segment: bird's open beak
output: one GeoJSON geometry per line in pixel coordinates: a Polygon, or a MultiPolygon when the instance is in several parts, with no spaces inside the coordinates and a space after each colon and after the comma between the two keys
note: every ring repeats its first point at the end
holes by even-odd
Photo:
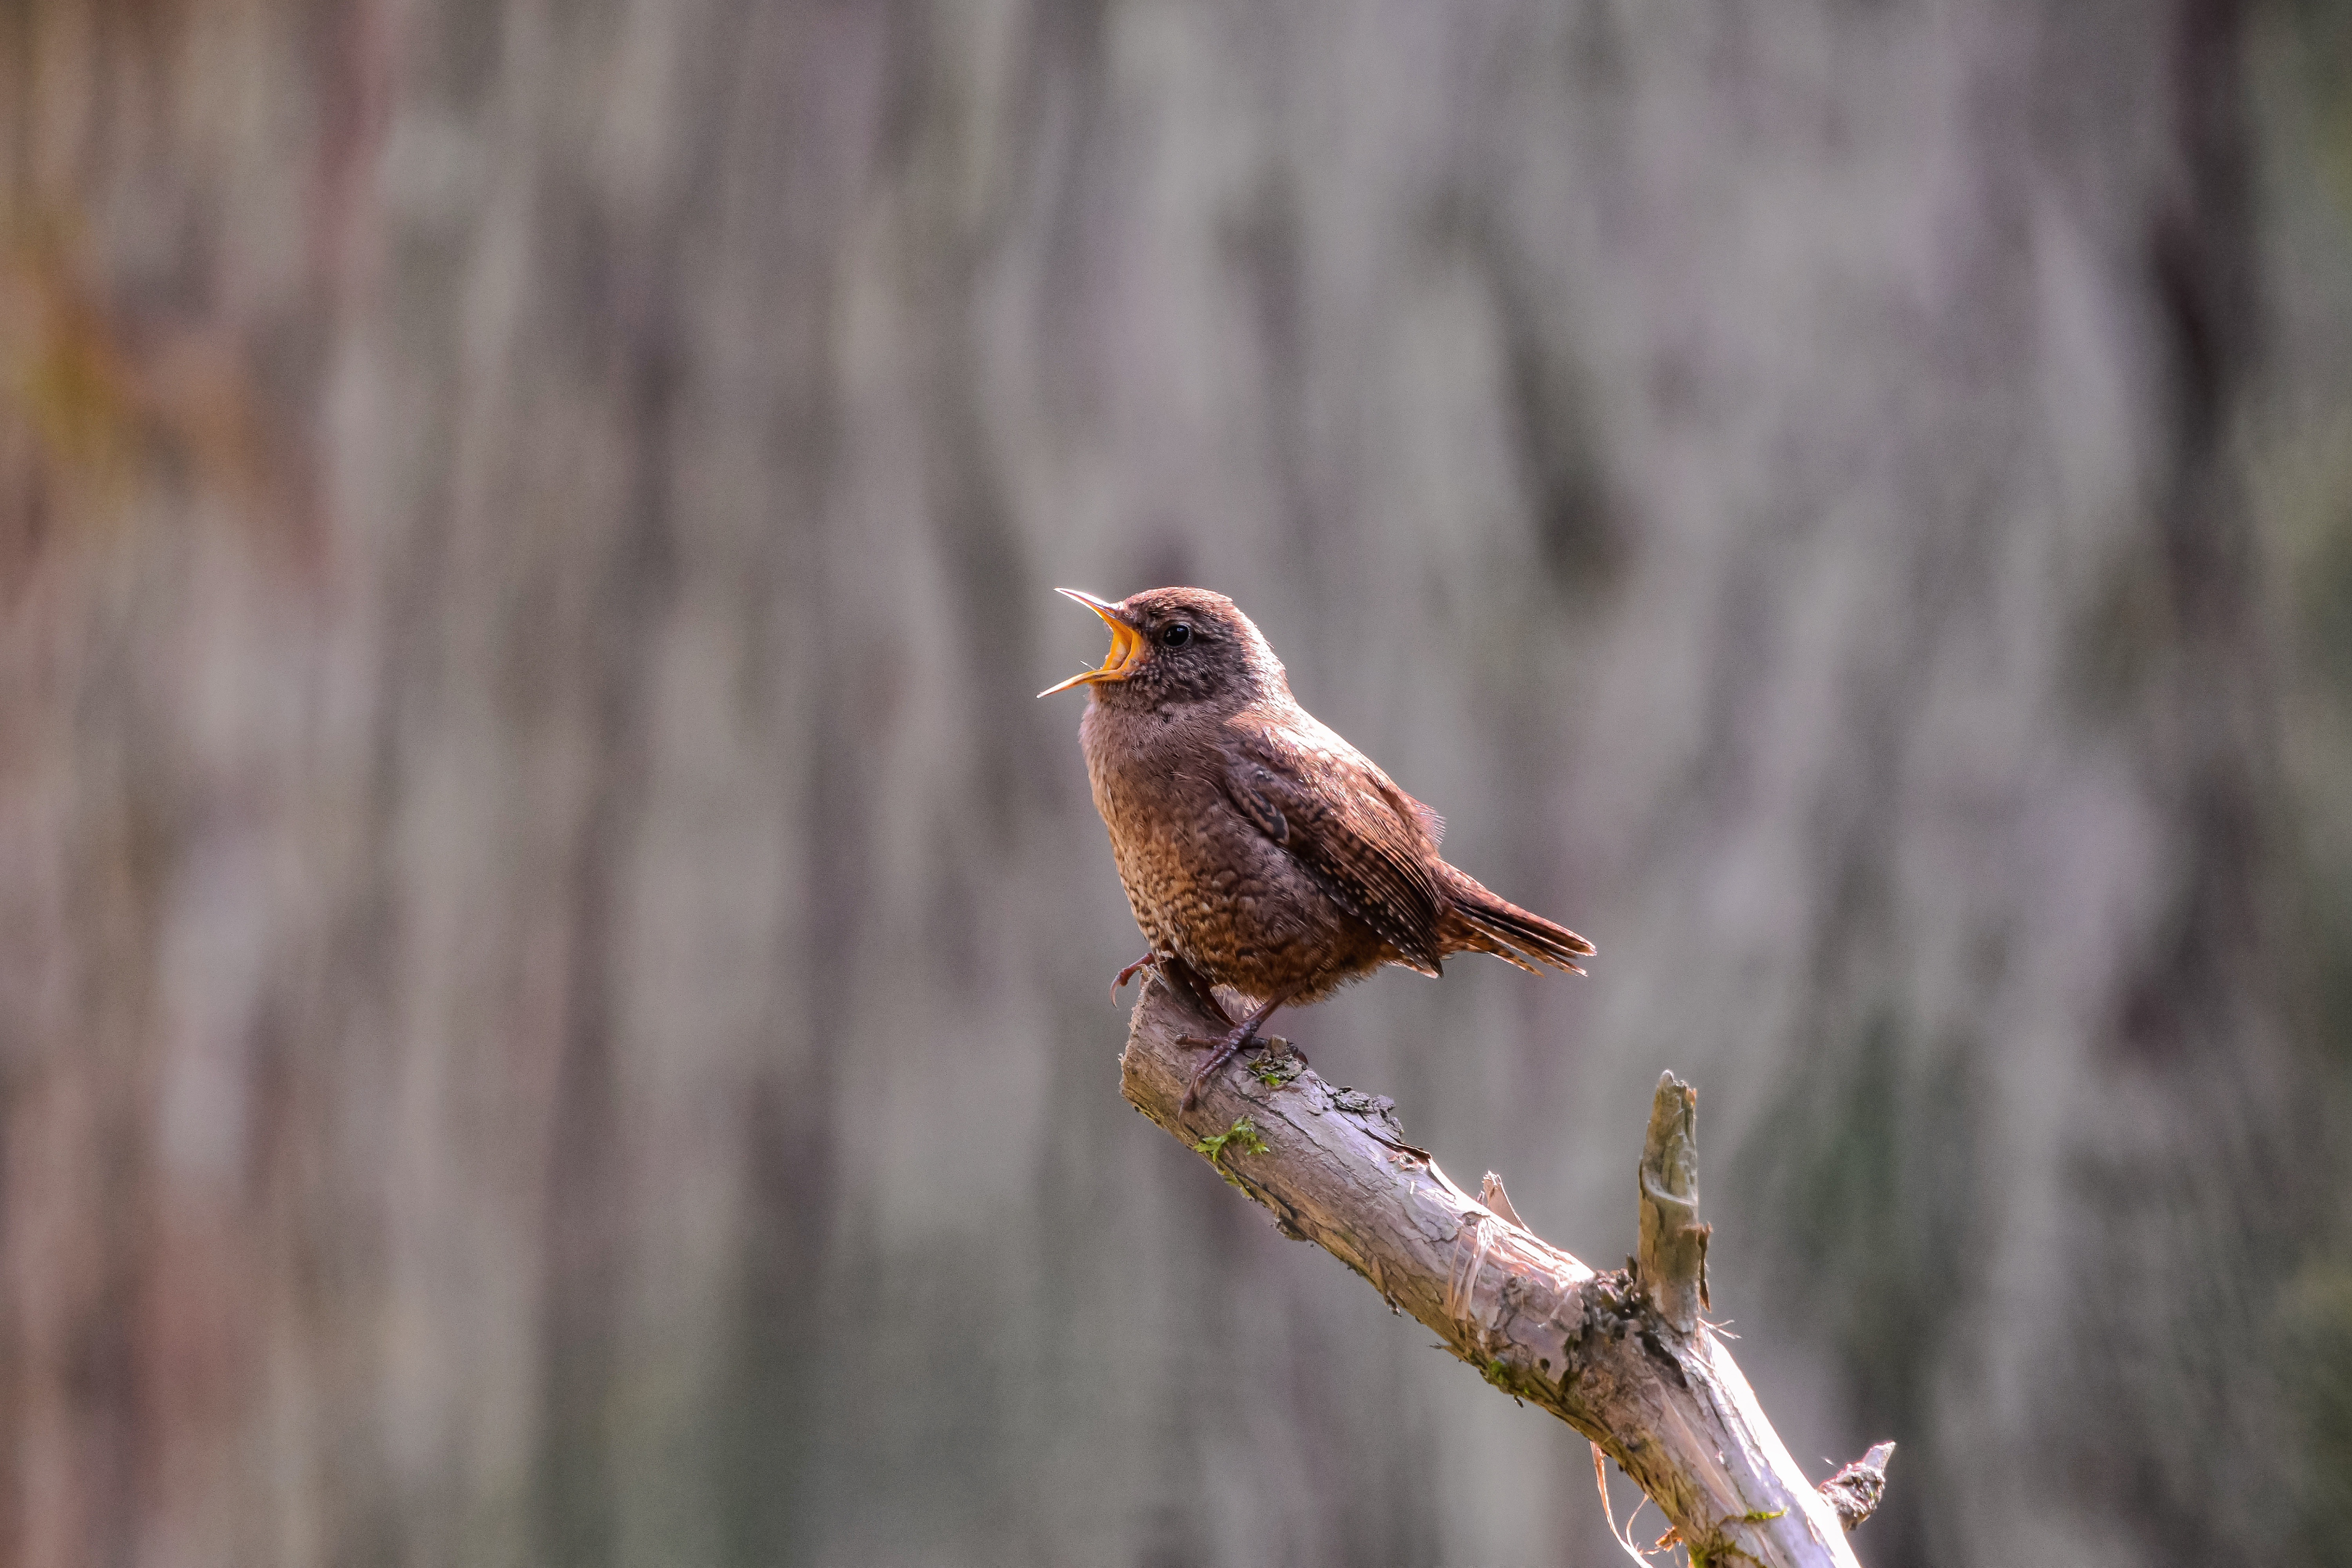
{"type": "Polygon", "coordinates": [[[1058,587],[1055,591],[1092,609],[1111,629],[1113,642],[1103,664],[1097,668],[1077,674],[1038,693],[1039,697],[1051,695],[1080,684],[1122,681],[1131,676],[1146,651],[1146,645],[1139,632],[1124,619],[1118,605],[1075,589],[1058,587]]]}

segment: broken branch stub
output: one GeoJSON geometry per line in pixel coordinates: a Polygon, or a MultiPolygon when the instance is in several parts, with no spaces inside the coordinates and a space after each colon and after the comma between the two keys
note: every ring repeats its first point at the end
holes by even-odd
{"type": "Polygon", "coordinates": [[[1886,1467],[1897,1444],[1889,1440],[1874,1445],[1864,1457],[1844,1466],[1821,1486],[1820,1490],[1834,1509],[1843,1528],[1852,1531],[1873,1515],[1883,1497],[1886,1482],[1886,1467]]]}
{"type": "Polygon", "coordinates": [[[1454,1184],[1426,1151],[1408,1143],[1387,1100],[1330,1086],[1291,1057],[1238,1064],[1210,1080],[1189,1112],[1182,1101],[1196,1060],[1178,1041],[1203,1025],[1156,979],[1137,1004],[1121,1064],[1123,1093],[1139,1110],[1213,1163],[1219,1175],[1272,1211],[1284,1235],[1317,1243],[1349,1266],[1499,1389],[1556,1415],[1592,1441],[1660,1507],[1695,1563],[1748,1561],[1777,1568],[1858,1568],[1831,1499],[1811,1485],[1777,1436],[1728,1351],[1697,1316],[1705,1301],[1705,1230],[1696,1216],[1695,1097],[1671,1076],[1660,1086],[1642,1171],[1642,1255],[1634,1269],[1598,1272],[1528,1231],[1492,1177],[1483,1203],[1454,1184]],[[1686,1329],[1668,1313],[1686,1310],[1686,1329]]]}
{"type": "Polygon", "coordinates": [[[1654,1096],[1639,1172],[1640,1205],[1639,1274],[1646,1295],[1661,1317],[1685,1335],[1695,1331],[1708,1300],[1706,1258],[1711,1226],[1698,1221],[1696,1131],[1696,1090],[1668,1072],[1662,1073],[1654,1096]]]}

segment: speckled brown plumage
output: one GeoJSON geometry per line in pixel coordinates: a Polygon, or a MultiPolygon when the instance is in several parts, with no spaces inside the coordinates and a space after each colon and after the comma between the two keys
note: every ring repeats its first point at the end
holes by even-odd
{"type": "Polygon", "coordinates": [[[1534,973],[1540,963],[1581,973],[1576,960],[1594,951],[1581,936],[1501,900],[1439,857],[1443,818],[1397,787],[1379,767],[1295,702],[1282,666],[1254,625],[1224,596],[1196,588],[1160,588],[1112,604],[1064,589],[1111,626],[1115,644],[1103,666],[1051,689],[1086,683],[1093,694],[1079,729],[1096,803],[1108,827],[1122,883],[1157,963],[1179,986],[1225,985],[1259,1004],[1223,1038],[1200,1077],[1203,1079],[1248,1042],[1277,1005],[1315,1002],[1387,963],[1434,975],[1448,954],[1489,952],[1534,973]]]}

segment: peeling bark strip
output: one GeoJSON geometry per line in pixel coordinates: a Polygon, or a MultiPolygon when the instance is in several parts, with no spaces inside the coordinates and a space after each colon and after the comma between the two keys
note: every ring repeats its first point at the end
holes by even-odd
{"type": "MultiPolygon", "coordinates": [[[[1388,1101],[1328,1085],[1290,1056],[1269,1055],[1217,1076],[1189,1116],[1179,1110],[1193,1066],[1177,1036],[1202,1033],[1202,1023],[1154,978],[1136,1007],[1121,1063],[1123,1094],[1144,1113],[1213,1163],[1220,1175],[1270,1209],[1284,1234],[1322,1245],[1504,1391],[1553,1413],[1600,1447],[1658,1504],[1697,1563],[1744,1560],[1780,1568],[1858,1567],[1832,1500],[1808,1483],[1769,1423],[1727,1351],[1696,1317],[1703,1295],[1706,1227],[1696,1221],[1696,1093],[1668,1075],[1660,1083],[1640,1173],[1642,1260],[1638,1272],[1597,1272],[1454,1186],[1426,1152],[1406,1143],[1388,1101]],[[1687,1303],[1689,1329],[1675,1321],[1687,1303]]],[[[1882,1486],[1885,1457],[1873,1449],[1882,1486]]]]}

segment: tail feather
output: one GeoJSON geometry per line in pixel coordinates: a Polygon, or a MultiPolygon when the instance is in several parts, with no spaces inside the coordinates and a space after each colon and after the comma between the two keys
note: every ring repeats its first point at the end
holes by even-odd
{"type": "Polygon", "coordinates": [[[1454,950],[1490,953],[1530,973],[1540,974],[1544,971],[1508,945],[1465,921],[1461,924],[1458,932],[1449,931],[1449,944],[1454,950]]]}
{"type": "Polygon", "coordinates": [[[1475,951],[1493,953],[1533,973],[1536,962],[1579,974],[1586,973],[1577,960],[1593,954],[1593,945],[1576,932],[1502,900],[1453,867],[1445,866],[1448,910],[1441,932],[1444,952],[1475,951]]]}

